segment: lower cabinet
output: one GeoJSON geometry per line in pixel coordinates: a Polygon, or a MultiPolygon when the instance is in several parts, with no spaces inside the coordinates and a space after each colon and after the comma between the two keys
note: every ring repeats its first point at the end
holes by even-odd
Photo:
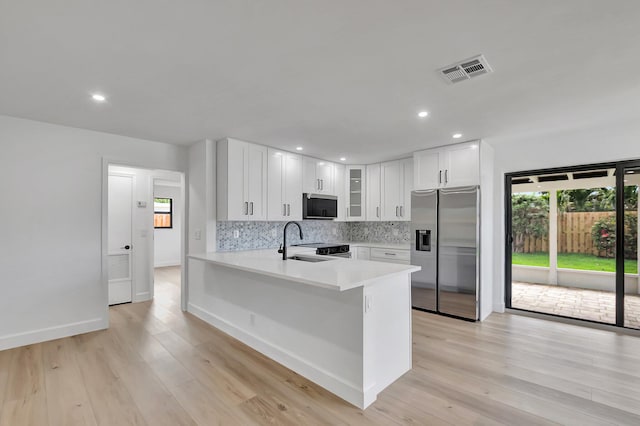
{"type": "Polygon", "coordinates": [[[352,245],[351,248],[352,259],[376,261],[403,264],[410,264],[410,250],[406,249],[395,249],[381,247],[357,246],[352,245]]]}
{"type": "Polygon", "coordinates": [[[408,250],[391,249],[383,248],[370,248],[370,260],[393,263],[406,264],[410,264],[410,251],[408,250]]]}
{"type": "Polygon", "coordinates": [[[352,247],[351,251],[352,257],[353,259],[364,260],[369,260],[370,258],[370,248],[368,247],[363,247],[359,246],[357,247],[352,247]]]}

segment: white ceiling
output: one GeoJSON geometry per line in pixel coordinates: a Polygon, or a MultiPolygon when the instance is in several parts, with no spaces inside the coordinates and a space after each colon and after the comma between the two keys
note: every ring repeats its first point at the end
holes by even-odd
{"type": "Polygon", "coordinates": [[[0,114],[20,117],[177,144],[188,144],[204,138],[220,139],[225,135],[291,150],[301,144],[305,153],[333,160],[345,155],[350,163],[364,163],[404,156],[412,151],[453,142],[451,134],[460,130],[466,140],[480,137],[502,144],[520,136],[637,120],[640,105],[640,1],[636,0],[267,0],[185,0],[181,1],[135,0],[0,0],[0,114]],[[435,72],[438,68],[482,52],[496,72],[454,85],[446,85],[435,72]],[[108,104],[97,105],[88,98],[94,90],[108,95],[108,104]],[[415,114],[425,108],[431,115],[420,121],[415,114]]]}

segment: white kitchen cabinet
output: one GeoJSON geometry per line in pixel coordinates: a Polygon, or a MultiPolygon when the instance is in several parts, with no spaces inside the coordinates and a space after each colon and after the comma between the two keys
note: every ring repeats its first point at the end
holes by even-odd
{"type": "Polygon", "coordinates": [[[368,165],[366,167],[366,210],[365,214],[367,221],[381,221],[381,180],[380,163],[368,165]]]}
{"type": "Polygon", "coordinates": [[[227,138],[218,142],[217,147],[217,212],[218,220],[267,220],[267,147],[227,138]]]}
{"type": "Polygon", "coordinates": [[[445,187],[456,187],[478,185],[480,184],[479,167],[479,150],[477,141],[472,143],[452,145],[447,151],[448,155],[447,172],[445,176],[445,187]]]}
{"type": "Polygon", "coordinates": [[[346,167],[346,185],[345,192],[347,207],[346,211],[347,213],[346,221],[362,221],[366,220],[366,202],[365,204],[366,196],[366,179],[365,175],[366,171],[366,166],[351,165],[346,167]]]}
{"type": "Polygon", "coordinates": [[[469,142],[421,151],[414,153],[414,188],[419,190],[478,185],[480,181],[479,170],[479,155],[478,142],[469,142]]]}
{"type": "Polygon", "coordinates": [[[381,202],[381,221],[410,221],[410,197],[412,174],[410,174],[410,165],[408,160],[397,160],[395,161],[385,162],[380,164],[381,188],[380,194],[381,202]]]}
{"type": "Polygon", "coordinates": [[[411,221],[411,192],[414,186],[413,184],[414,180],[413,163],[412,157],[407,159],[401,160],[403,164],[403,171],[404,175],[403,180],[404,185],[402,194],[403,198],[402,207],[402,212],[401,221],[411,221]]]}
{"type": "Polygon", "coordinates": [[[335,167],[334,163],[308,157],[303,157],[303,192],[310,193],[336,195],[334,182],[335,174],[335,167]]]}
{"type": "Polygon", "coordinates": [[[364,247],[358,246],[356,247],[351,247],[350,251],[352,255],[352,259],[365,260],[369,260],[370,258],[370,248],[368,247],[364,247]]]}
{"type": "Polygon", "coordinates": [[[268,160],[267,209],[267,218],[274,221],[297,220],[302,220],[302,156],[269,148],[268,151],[268,160]]]}
{"type": "Polygon", "coordinates": [[[336,189],[337,203],[337,217],[333,220],[339,222],[343,222],[347,220],[347,208],[346,191],[345,193],[346,186],[345,175],[346,171],[346,167],[341,164],[334,164],[334,184],[336,189]]]}
{"type": "Polygon", "coordinates": [[[377,261],[392,263],[406,264],[410,264],[410,250],[404,250],[372,247],[370,250],[370,260],[377,261]]]}

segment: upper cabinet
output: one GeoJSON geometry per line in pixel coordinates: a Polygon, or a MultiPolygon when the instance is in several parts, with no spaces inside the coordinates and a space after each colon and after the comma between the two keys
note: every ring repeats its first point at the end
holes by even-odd
{"type": "Polygon", "coordinates": [[[381,165],[377,164],[366,165],[366,181],[367,183],[366,188],[366,219],[369,221],[381,221],[381,165]]]}
{"type": "Polygon", "coordinates": [[[385,221],[410,221],[410,193],[412,189],[413,173],[412,159],[406,159],[381,163],[380,166],[380,220],[385,221]]]}
{"type": "Polygon", "coordinates": [[[297,220],[302,220],[302,156],[269,148],[268,153],[267,218],[274,221],[297,220]]]}
{"type": "Polygon", "coordinates": [[[346,205],[347,201],[345,195],[346,194],[345,189],[346,185],[345,180],[346,167],[342,164],[334,164],[334,185],[336,190],[337,202],[337,217],[333,220],[339,222],[343,222],[347,220],[347,207],[346,205]]]}
{"type": "Polygon", "coordinates": [[[335,177],[335,166],[333,163],[308,157],[304,157],[303,162],[303,193],[315,193],[337,195],[336,193],[334,181],[335,177]]]}
{"type": "Polygon", "coordinates": [[[452,187],[479,185],[480,181],[479,168],[479,155],[478,142],[469,142],[421,151],[414,153],[414,187],[418,190],[452,187]]]}
{"type": "Polygon", "coordinates": [[[218,142],[217,147],[217,215],[219,220],[267,220],[267,147],[227,138],[218,142]]]}
{"type": "Polygon", "coordinates": [[[345,187],[347,205],[346,214],[346,221],[362,221],[366,220],[366,206],[365,202],[366,198],[366,179],[365,175],[366,171],[366,166],[358,166],[352,165],[346,167],[346,189],[345,187]]]}

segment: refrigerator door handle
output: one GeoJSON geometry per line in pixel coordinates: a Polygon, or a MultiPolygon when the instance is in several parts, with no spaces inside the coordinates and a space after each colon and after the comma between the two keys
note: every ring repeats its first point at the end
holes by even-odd
{"type": "Polygon", "coordinates": [[[479,190],[479,186],[468,186],[470,187],[449,188],[440,190],[442,194],[458,194],[473,193],[479,190]]]}

